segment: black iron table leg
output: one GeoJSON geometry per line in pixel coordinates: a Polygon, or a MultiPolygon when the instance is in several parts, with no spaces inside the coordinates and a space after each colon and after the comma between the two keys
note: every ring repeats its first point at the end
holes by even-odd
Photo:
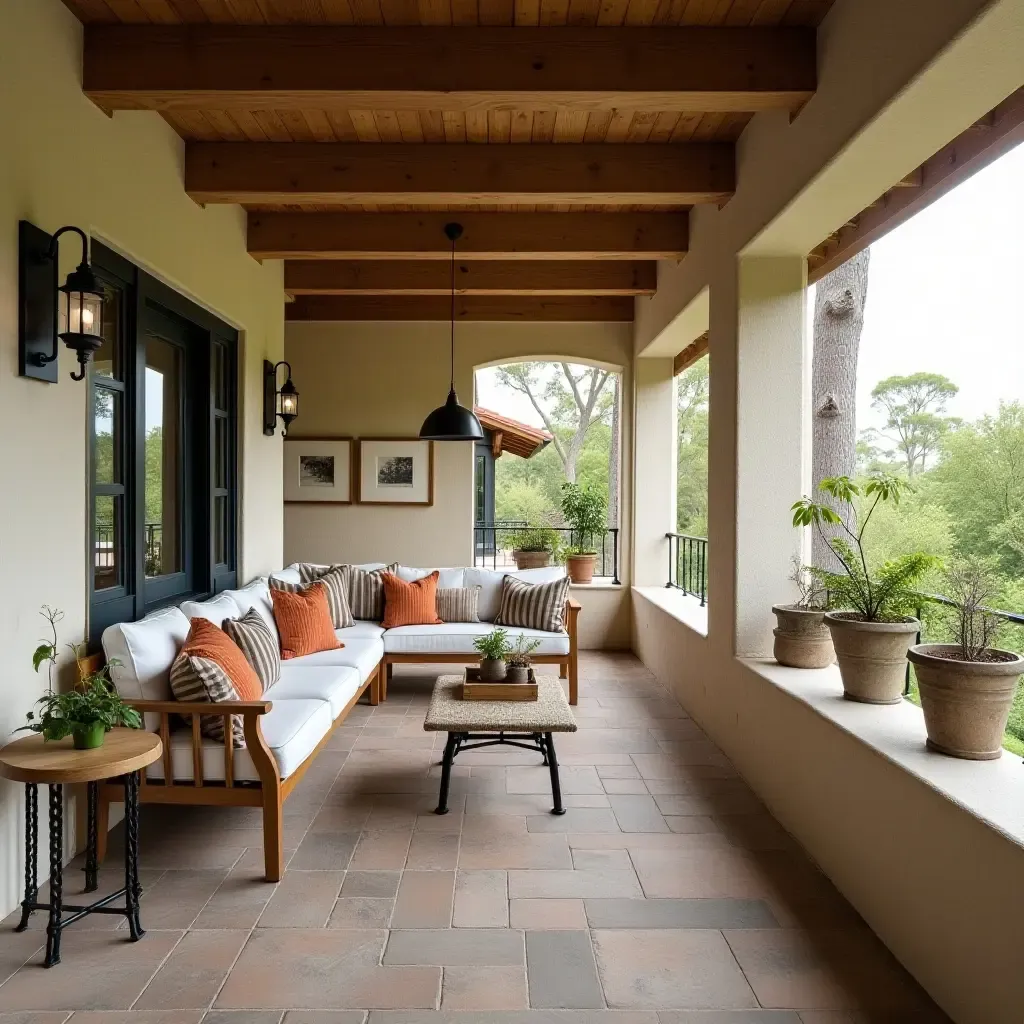
{"type": "Polygon", "coordinates": [[[438,805],[434,812],[440,816],[448,813],[448,799],[452,764],[454,759],[457,743],[458,734],[450,732],[447,739],[442,764],[442,770],[438,805]]]}
{"type": "Polygon", "coordinates": [[[49,914],[47,928],[47,939],[44,966],[48,968],[60,963],[60,945],[63,896],[62,891],[63,849],[63,786],[59,784],[49,784],[50,886],[49,914]]]}
{"type": "Polygon", "coordinates": [[[553,741],[553,734],[549,732],[544,735],[544,742],[550,774],[552,793],[554,806],[551,813],[562,816],[565,812],[562,802],[557,758],[553,741]]]}
{"type": "Polygon", "coordinates": [[[24,899],[22,905],[22,917],[15,931],[21,932],[27,929],[29,921],[34,905],[38,900],[37,864],[38,850],[38,798],[36,783],[25,783],[26,806],[25,813],[25,833],[26,843],[24,899]]]}
{"type": "Polygon", "coordinates": [[[98,782],[88,782],[87,787],[87,839],[85,869],[85,892],[97,891],[98,885],[97,830],[98,782]]]}
{"type": "Polygon", "coordinates": [[[125,822],[126,826],[125,857],[125,887],[126,915],[129,926],[131,941],[138,941],[145,933],[141,926],[139,911],[139,903],[141,895],[138,866],[139,842],[139,787],[140,777],[138,772],[132,772],[125,776],[125,822]]]}

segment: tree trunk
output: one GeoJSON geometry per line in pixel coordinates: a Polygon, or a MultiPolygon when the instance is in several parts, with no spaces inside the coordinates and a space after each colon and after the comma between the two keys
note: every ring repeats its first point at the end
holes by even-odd
{"type": "MultiPolygon", "coordinates": [[[[813,330],[812,406],[813,418],[812,459],[812,479],[815,497],[819,499],[818,488],[823,478],[846,475],[852,477],[856,468],[856,387],[858,358],[867,292],[870,249],[865,249],[818,282],[816,291],[813,330]]],[[[819,532],[814,531],[812,561],[815,566],[834,571],[841,571],[840,563],[819,532]]]]}
{"type": "Polygon", "coordinates": [[[619,375],[615,374],[612,380],[613,388],[608,477],[608,490],[607,523],[611,529],[619,526],[619,471],[620,449],[620,409],[621,393],[619,375]]]}

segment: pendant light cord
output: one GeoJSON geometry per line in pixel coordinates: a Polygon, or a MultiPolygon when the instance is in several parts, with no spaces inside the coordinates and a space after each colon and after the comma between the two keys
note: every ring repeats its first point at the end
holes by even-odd
{"type": "Polygon", "coordinates": [[[450,274],[451,297],[450,308],[451,332],[450,342],[451,356],[451,390],[454,391],[454,372],[455,368],[454,351],[455,302],[455,263],[456,239],[452,238],[452,244],[450,274]]]}

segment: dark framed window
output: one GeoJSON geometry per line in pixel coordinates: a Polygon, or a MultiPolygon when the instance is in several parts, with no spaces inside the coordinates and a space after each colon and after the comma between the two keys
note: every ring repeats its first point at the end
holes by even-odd
{"type": "Polygon", "coordinates": [[[105,627],[114,622],[136,619],[161,606],[212,593],[236,584],[237,546],[237,331],[101,244],[93,244],[93,265],[104,287],[104,343],[91,366],[90,469],[90,641],[95,645],[105,627]]]}

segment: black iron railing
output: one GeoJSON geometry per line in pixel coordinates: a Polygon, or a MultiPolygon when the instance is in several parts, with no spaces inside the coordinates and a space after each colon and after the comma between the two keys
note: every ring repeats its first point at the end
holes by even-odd
{"type": "Polygon", "coordinates": [[[667,533],[669,552],[669,572],[667,586],[678,589],[684,593],[699,598],[702,606],[706,604],[707,596],[707,538],[693,536],[677,533],[667,533]]]}
{"type": "MultiPolygon", "coordinates": [[[[115,546],[116,530],[112,523],[97,523],[95,529],[94,552],[94,564],[97,569],[109,569],[114,568],[117,554],[115,546]]],[[[158,522],[145,523],[145,548],[147,575],[156,575],[161,562],[162,532],[162,523],[158,522]],[[154,571],[150,571],[151,566],[154,571]]]]}
{"type": "MultiPolygon", "coordinates": [[[[525,522],[509,521],[501,521],[484,525],[477,522],[474,527],[474,566],[495,568],[516,568],[514,552],[519,549],[522,538],[537,531],[551,532],[558,535],[560,549],[577,541],[576,532],[567,527],[531,526],[525,522]]],[[[596,552],[595,577],[610,579],[615,583],[619,584],[619,528],[608,528],[585,538],[585,545],[596,552]]]]}

